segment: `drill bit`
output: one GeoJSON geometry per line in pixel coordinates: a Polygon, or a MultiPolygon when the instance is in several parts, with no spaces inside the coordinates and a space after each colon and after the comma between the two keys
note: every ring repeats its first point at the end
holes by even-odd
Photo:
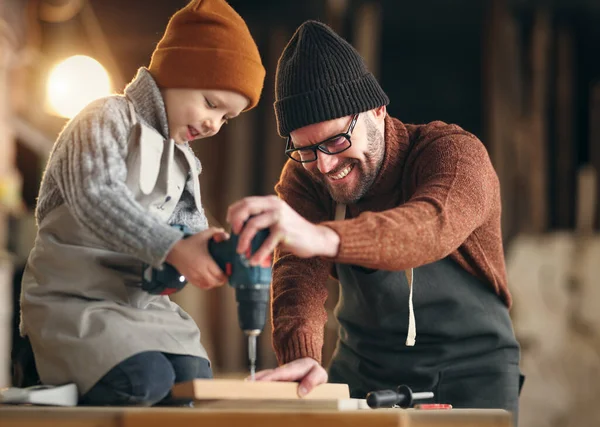
{"type": "Polygon", "coordinates": [[[255,381],[256,361],[256,335],[252,334],[248,336],[248,352],[250,364],[250,377],[251,381],[255,381]]]}

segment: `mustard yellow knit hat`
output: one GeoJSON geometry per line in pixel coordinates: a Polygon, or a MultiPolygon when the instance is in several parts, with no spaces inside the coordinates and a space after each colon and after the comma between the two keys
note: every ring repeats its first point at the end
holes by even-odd
{"type": "Polygon", "coordinates": [[[243,95],[249,99],[249,105],[245,111],[257,106],[264,85],[265,71],[257,46],[245,22],[237,12],[224,0],[192,0],[189,4],[177,12],[171,17],[164,34],[152,55],[149,70],[159,86],[165,88],[180,88],[226,90],[234,91],[243,95]]]}

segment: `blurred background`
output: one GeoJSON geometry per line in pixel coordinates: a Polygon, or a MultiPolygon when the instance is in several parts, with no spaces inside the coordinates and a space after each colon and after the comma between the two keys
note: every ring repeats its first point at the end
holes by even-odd
{"type": "MultiPolygon", "coordinates": [[[[600,249],[597,171],[600,167],[600,0],[308,0],[302,1],[230,0],[230,4],[245,18],[259,46],[268,73],[260,106],[229,123],[217,136],[193,145],[203,164],[202,195],[213,224],[223,224],[228,204],[246,195],[272,194],[285,159],[283,140],[277,135],[273,107],[274,76],[278,57],[297,26],[307,19],[318,19],[330,25],[356,47],[391,99],[388,112],[408,124],[439,120],[457,124],[478,136],[487,148],[501,181],[503,200],[503,232],[510,286],[515,302],[511,313],[523,350],[522,369],[527,377],[521,399],[521,426],[593,426],[600,420],[600,406],[593,401],[600,393],[600,249]]],[[[37,230],[33,216],[40,179],[55,138],[70,117],[92,99],[122,90],[140,67],[146,65],[171,16],[187,0],[0,0],[0,387],[10,383],[8,361],[16,327],[20,276],[37,230]]],[[[238,329],[233,291],[228,287],[205,292],[189,287],[174,297],[197,321],[217,376],[243,377],[247,373],[246,342],[238,329]]],[[[276,366],[268,329],[260,336],[259,369],[276,366]]],[[[325,329],[324,364],[331,358],[338,329],[332,316],[325,329]]],[[[330,282],[329,313],[337,301],[338,284],[330,282]]]]}

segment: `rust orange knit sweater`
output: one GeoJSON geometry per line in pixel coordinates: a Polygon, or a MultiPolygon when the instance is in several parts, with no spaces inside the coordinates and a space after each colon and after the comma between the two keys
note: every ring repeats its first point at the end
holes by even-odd
{"type": "Polygon", "coordinates": [[[333,259],[319,258],[303,259],[276,250],[273,272],[272,297],[273,343],[279,362],[284,363],[303,357],[312,357],[320,362],[326,316],[324,305],[327,296],[326,283],[329,275],[334,273],[334,263],[354,264],[370,268],[397,271],[417,267],[449,256],[463,268],[493,288],[509,308],[512,300],[507,285],[501,230],[501,206],[499,182],[484,145],[473,135],[456,126],[437,121],[424,125],[408,125],[388,116],[385,120],[385,153],[382,168],[372,188],[357,204],[348,206],[347,221],[334,221],[335,204],[324,187],[312,180],[301,164],[289,160],[275,189],[279,196],[308,220],[330,227],[341,236],[338,256],[333,259]]]}

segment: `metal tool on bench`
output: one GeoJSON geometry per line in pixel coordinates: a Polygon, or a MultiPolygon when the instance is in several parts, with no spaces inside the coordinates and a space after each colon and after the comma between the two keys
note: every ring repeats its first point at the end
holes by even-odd
{"type": "MultiPolygon", "coordinates": [[[[238,319],[240,327],[248,339],[248,352],[250,364],[250,376],[254,379],[256,364],[256,341],[265,326],[270,291],[271,275],[271,258],[261,265],[255,266],[250,265],[248,260],[253,253],[260,248],[269,235],[269,229],[262,229],[252,238],[250,250],[243,254],[238,254],[236,250],[239,239],[238,235],[232,234],[229,240],[217,242],[212,238],[208,244],[209,252],[219,266],[228,277],[229,285],[234,288],[238,305],[238,319]]],[[[159,295],[168,295],[179,291],[184,288],[188,280],[183,276],[170,264],[166,263],[160,268],[155,268],[147,265],[143,266],[142,283],[142,289],[152,294],[159,295]]],[[[173,225],[184,232],[184,238],[191,236],[192,232],[187,227],[179,225],[173,225]]]]}
{"type": "Polygon", "coordinates": [[[367,394],[366,399],[367,405],[371,408],[390,408],[394,407],[407,408],[411,406],[416,401],[430,399],[434,397],[434,392],[413,392],[410,387],[403,385],[399,385],[396,390],[386,390],[374,391],[367,394]]]}

